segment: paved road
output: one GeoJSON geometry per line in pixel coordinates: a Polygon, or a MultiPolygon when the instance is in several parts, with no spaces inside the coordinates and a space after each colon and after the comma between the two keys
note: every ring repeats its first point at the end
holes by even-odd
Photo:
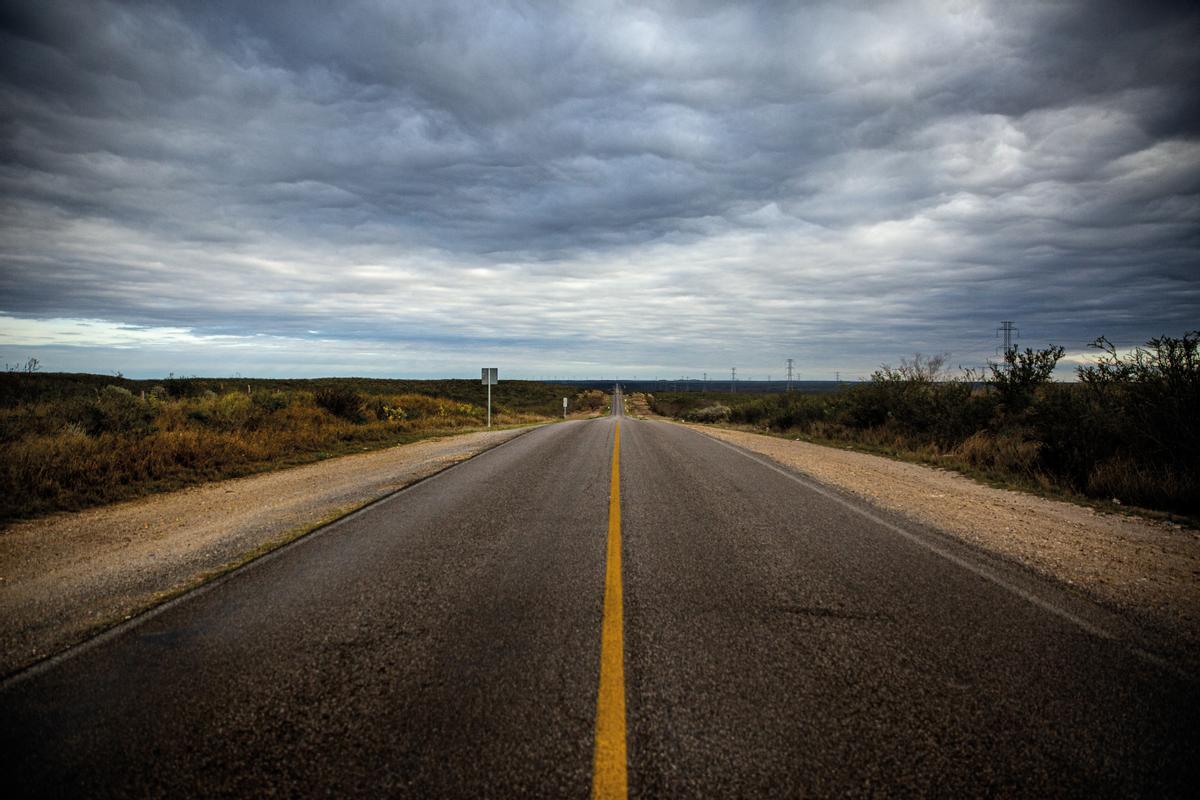
{"type": "Polygon", "coordinates": [[[385,500],[40,671],[9,682],[0,694],[6,795],[166,796],[211,795],[478,797],[587,797],[601,760],[595,751],[603,631],[620,622],[619,695],[624,700],[627,794],[637,797],[765,797],[882,794],[1114,796],[1180,794],[1196,780],[1198,684],[1138,652],[1113,616],[1020,571],[799,479],[728,445],[670,424],[621,418],[619,399],[613,417],[541,428],[385,500]],[[620,559],[618,604],[606,603],[606,548],[615,541],[620,559]],[[619,425],[620,525],[609,524],[614,440],[619,425]]]}

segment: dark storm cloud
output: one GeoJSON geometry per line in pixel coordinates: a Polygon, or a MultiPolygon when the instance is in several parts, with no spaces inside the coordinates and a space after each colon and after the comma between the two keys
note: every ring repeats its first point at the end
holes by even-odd
{"type": "Polygon", "coordinates": [[[903,355],[908,345],[986,354],[995,321],[1016,316],[1040,339],[1076,345],[1100,332],[1132,340],[1197,326],[1200,159],[1196,48],[1200,19],[1188,6],[1117,3],[884,4],[554,3],[10,3],[3,12],[0,312],[27,318],[88,318],[222,334],[387,342],[448,351],[490,343],[532,363],[548,341],[578,360],[647,368],[729,359],[863,365],[903,355]]]}

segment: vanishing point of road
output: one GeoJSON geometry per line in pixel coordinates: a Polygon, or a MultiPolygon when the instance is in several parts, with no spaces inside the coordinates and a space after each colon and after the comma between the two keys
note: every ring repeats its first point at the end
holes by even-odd
{"type": "Polygon", "coordinates": [[[618,390],[611,417],[542,427],[392,496],[3,685],[0,704],[6,796],[26,796],[777,797],[847,795],[1184,796],[1198,785],[1197,680],[1132,643],[1112,614],[1028,572],[856,501],[763,459],[680,426],[624,417],[618,390]]]}

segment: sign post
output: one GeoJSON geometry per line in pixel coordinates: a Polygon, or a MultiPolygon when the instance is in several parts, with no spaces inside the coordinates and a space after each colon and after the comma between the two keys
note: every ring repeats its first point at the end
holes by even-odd
{"type": "Polygon", "coordinates": [[[564,397],[562,402],[563,408],[563,418],[566,419],[567,415],[568,399],[564,397]]]}
{"type": "Polygon", "coordinates": [[[498,383],[498,368],[485,368],[481,369],[481,382],[487,386],[487,427],[491,428],[491,386],[498,383]]]}

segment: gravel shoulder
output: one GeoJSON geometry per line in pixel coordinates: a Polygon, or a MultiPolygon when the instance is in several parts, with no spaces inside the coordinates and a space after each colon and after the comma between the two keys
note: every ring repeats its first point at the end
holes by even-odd
{"type": "Polygon", "coordinates": [[[745,432],[688,424],[690,428],[771,458],[778,463],[988,551],[1016,561],[1039,574],[1070,585],[1104,605],[1116,609],[1181,640],[1180,645],[1193,652],[1200,650],[1200,532],[1164,522],[1102,513],[1083,506],[986,486],[953,472],[888,459],[879,456],[745,432]]]}
{"type": "Polygon", "coordinates": [[[213,483],[103,507],[11,524],[0,531],[0,675],[10,674],[81,641],[98,632],[300,536],[325,523],[530,430],[525,428],[436,438],[372,452],[340,457],[286,470],[213,483]]]}

